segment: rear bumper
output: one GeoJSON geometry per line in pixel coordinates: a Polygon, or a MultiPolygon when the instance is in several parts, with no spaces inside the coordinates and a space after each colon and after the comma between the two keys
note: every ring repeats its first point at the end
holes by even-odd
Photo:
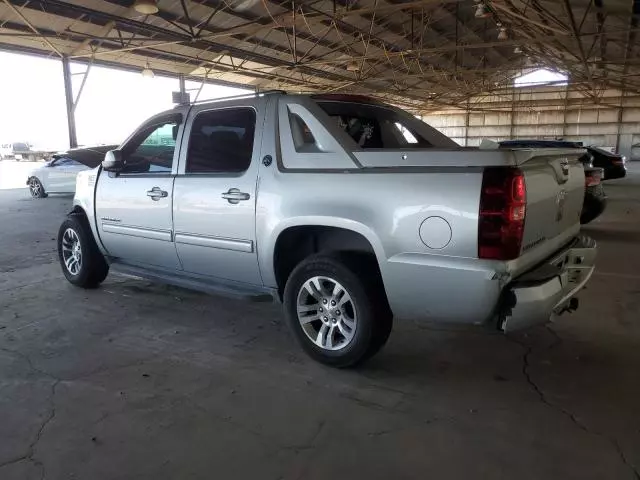
{"type": "Polygon", "coordinates": [[[534,325],[548,322],[564,312],[575,308],[576,301],[571,301],[585,285],[593,273],[595,267],[596,249],[596,244],[594,240],[585,236],[580,236],[548,261],[540,265],[533,270],[519,277],[506,288],[501,305],[499,325],[504,332],[510,332],[526,328],[534,325]]]}

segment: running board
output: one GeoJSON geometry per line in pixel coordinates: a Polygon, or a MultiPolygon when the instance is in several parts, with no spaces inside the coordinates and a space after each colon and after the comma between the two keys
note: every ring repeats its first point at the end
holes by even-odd
{"type": "Polygon", "coordinates": [[[121,263],[113,260],[109,267],[116,272],[122,274],[151,280],[160,283],[167,284],[191,290],[199,291],[204,293],[224,296],[246,301],[257,302],[272,302],[277,298],[277,292],[273,289],[262,287],[255,287],[249,286],[235,282],[226,282],[222,280],[215,280],[208,278],[197,278],[144,267],[121,263]]]}

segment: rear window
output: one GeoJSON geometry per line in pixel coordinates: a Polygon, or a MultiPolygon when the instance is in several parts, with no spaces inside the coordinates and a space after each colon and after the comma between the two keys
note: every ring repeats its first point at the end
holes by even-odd
{"type": "Polygon", "coordinates": [[[590,147],[591,150],[601,155],[609,157],[617,157],[618,155],[609,151],[603,149],[598,147],[590,147]]]}
{"type": "Polygon", "coordinates": [[[317,101],[318,105],[363,149],[399,149],[445,147],[451,147],[452,141],[419,120],[408,115],[402,115],[395,110],[384,106],[360,103],[331,101],[317,101]],[[427,138],[423,134],[425,129],[431,129],[434,133],[427,138]],[[441,141],[433,142],[434,138],[441,141]]]}

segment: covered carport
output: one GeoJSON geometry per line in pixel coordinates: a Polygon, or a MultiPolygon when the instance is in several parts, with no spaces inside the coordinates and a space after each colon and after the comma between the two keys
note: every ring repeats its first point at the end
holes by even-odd
{"type": "MultiPolygon", "coordinates": [[[[278,306],[243,303],[114,275],[98,291],[80,291],[65,284],[57,260],[54,237],[72,202],[68,196],[35,201],[19,191],[0,192],[0,479],[201,478],[513,478],[640,479],[640,333],[639,306],[640,178],[631,164],[627,179],[607,184],[608,211],[585,231],[600,243],[598,267],[575,315],[516,336],[421,323],[397,322],[389,346],[369,364],[356,371],[329,370],[305,358],[288,335],[278,306]]],[[[465,146],[477,146],[481,139],[540,138],[580,139],[633,154],[640,140],[640,73],[638,37],[639,0],[573,0],[265,1],[155,0],[115,1],[1,0],[0,5],[0,49],[60,59],[63,64],[70,146],[76,146],[74,110],[83,90],[71,91],[70,64],[98,65],[171,76],[184,81],[216,82],[264,91],[364,93],[411,110],[465,146]],[[543,86],[515,87],[514,79],[540,68],[562,72],[568,79],[543,86]]]]}
{"type": "MultiPolygon", "coordinates": [[[[3,1],[0,5],[0,49],[61,58],[64,69],[71,146],[75,146],[73,114],[74,105],[82,91],[72,92],[68,62],[105,65],[139,71],[148,68],[157,73],[265,90],[276,89],[307,92],[364,92],[410,109],[421,116],[435,111],[458,109],[468,115],[475,112],[519,112],[551,107],[570,113],[584,106],[617,110],[618,116],[607,121],[622,130],[629,122],[638,121],[638,55],[637,34],[640,2],[623,0],[506,1],[425,0],[412,2],[351,1],[263,2],[258,0],[157,2],[153,1],[115,1],[63,2],[55,0],[3,1]],[[513,89],[513,79],[525,73],[542,68],[563,72],[569,79],[568,85],[553,89],[548,96],[523,95],[513,89]]],[[[622,147],[629,151],[634,140],[624,138],[622,147]]],[[[563,124],[578,124],[564,117],[563,124]]]]}

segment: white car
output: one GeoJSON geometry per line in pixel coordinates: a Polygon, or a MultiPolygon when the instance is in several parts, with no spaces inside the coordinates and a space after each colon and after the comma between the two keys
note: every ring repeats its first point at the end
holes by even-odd
{"type": "Polygon", "coordinates": [[[33,198],[42,198],[47,197],[49,193],[75,193],[76,176],[79,172],[93,168],[100,164],[104,157],[105,152],[116,147],[112,145],[93,147],[72,149],[66,152],[53,155],[52,160],[31,172],[27,180],[27,185],[33,198]]]}

